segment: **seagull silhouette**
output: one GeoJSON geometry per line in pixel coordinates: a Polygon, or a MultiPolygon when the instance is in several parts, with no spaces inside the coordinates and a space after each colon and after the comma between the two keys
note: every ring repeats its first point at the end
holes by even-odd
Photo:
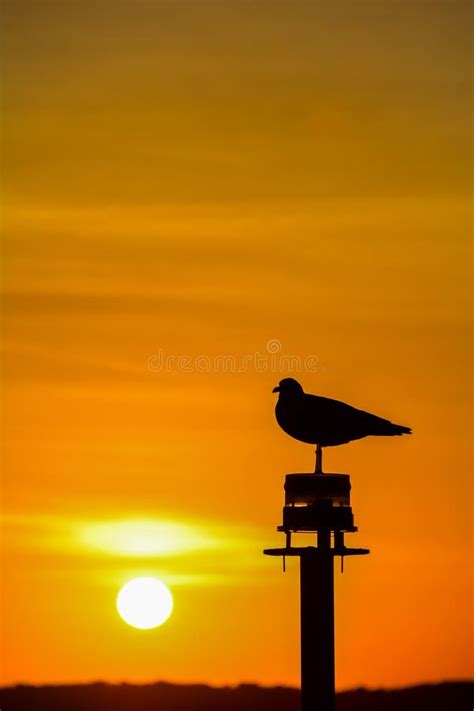
{"type": "Polygon", "coordinates": [[[389,436],[411,434],[411,428],[392,423],[388,420],[355,408],[340,401],[305,393],[301,385],[294,378],[284,378],[272,391],[280,394],[275,409],[276,421],[287,434],[300,441],[316,445],[316,466],[315,473],[322,474],[322,447],[336,446],[371,435],[376,436],[389,436]]]}

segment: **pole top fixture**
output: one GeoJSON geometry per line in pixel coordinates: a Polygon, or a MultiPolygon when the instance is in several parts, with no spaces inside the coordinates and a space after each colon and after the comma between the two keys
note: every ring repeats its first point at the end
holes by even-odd
{"type": "Polygon", "coordinates": [[[285,499],[282,524],[278,526],[277,530],[286,534],[286,544],[284,548],[273,548],[264,550],[265,555],[282,556],[328,556],[333,557],[337,556],[366,555],[370,550],[359,548],[346,548],[344,541],[344,533],[357,532],[350,500],[351,484],[349,475],[344,473],[327,473],[320,475],[313,473],[291,473],[286,475],[284,485],[285,499]],[[293,533],[317,533],[317,546],[291,546],[291,539],[293,533]]]}

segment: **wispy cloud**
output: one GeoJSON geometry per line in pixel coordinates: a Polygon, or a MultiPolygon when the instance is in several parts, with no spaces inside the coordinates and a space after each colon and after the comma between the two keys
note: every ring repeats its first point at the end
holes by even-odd
{"type": "MultiPolygon", "coordinates": [[[[120,568],[134,570],[137,563],[151,570],[158,565],[165,567],[168,580],[172,579],[175,584],[186,582],[198,583],[204,579],[207,583],[222,579],[218,569],[229,571],[229,560],[238,557],[240,567],[248,568],[261,552],[256,531],[244,526],[238,528],[235,524],[223,526],[219,523],[185,523],[158,518],[144,517],[122,518],[103,520],[66,518],[55,516],[43,516],[12,515],[3,517],[4,547],[17,553],[41,555],[50,559],[62,559],[64,555],[93,563],[100,559],[105,567],[110,563],[116,569],[115,559],[120,568]],[[224,562],[229,551],[228,562],[224,562]]],[[[226,575],[226,583],[233,578],[226,575]]]]}

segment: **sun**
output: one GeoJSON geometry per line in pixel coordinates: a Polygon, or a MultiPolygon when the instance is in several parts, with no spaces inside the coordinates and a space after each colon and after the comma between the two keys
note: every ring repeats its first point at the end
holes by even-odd
{"type": "Polygon", "coordinates": [[[158,627],[168,619],[173,609],[173,599],[170,591],[164,583],[153,577],[137,577],[126,583],[119,591],[116,603],[119,614],[126,623],[138,629],[150,629],[158,627]]]}

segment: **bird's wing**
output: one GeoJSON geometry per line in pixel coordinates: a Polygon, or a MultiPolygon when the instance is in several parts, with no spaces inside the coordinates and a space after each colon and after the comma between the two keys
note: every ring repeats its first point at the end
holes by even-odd
{"type": "Polygon", "coordinates": [[[305,394],[305,407],[308,417],[317,413],[329,424],[339,424],[345,421],[351,421],[358,417],[361,411],[341,401],[314,395],[305,394]]]}
{"type": "Polygon", "coordinates": [[[390,421],[351,406],[341,401],[314,395],[307,395],[305,407],[309,416],[318,417],[325,429],[329,432],[336,432],[345,433],[351,440],[369,435],[385,435],[400,434],[401,432],[396,431],[397,425],[393,425],[390,421]]]}

